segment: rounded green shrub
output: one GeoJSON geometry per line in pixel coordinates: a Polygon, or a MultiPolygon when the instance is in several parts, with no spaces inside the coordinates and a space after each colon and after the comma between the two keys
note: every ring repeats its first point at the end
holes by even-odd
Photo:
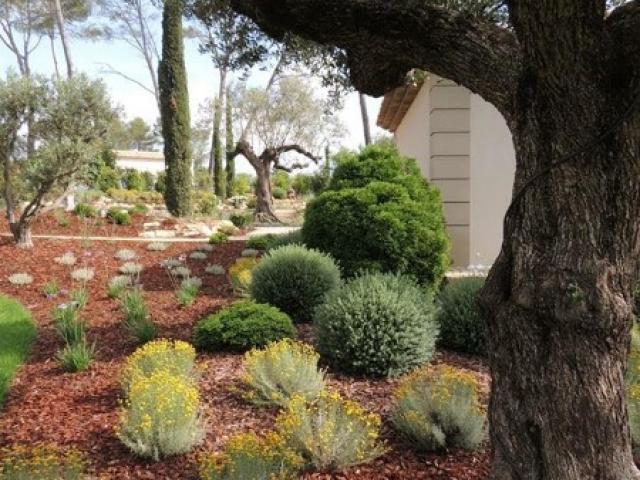
{"type": "Polygon", "coordinates": [[[367,273],[356,277],[343,287],[326,295],[325,302],[315,310],[314,321],[318,351],[336,369],[353,374],[361,374],[378,377],[390,377],[400,375],[430,360],[433,354],[438,331],[435,315],[436,308],[431,297],[410,278],[391,274],[367,273]]]}
{"type": "Polygon", "coordinates": [[[484,283],[484,279],[479,277],[470,277],[451,281],[441,292],[438,300],[439,310],[437,317],[440,327],[440,336],[439,343],[442,347],[461,352],[480,355],[486,355],[486,339],[481,317],[476,302],[477,295],[484,283]]]}
{"type": "Polygon", "coordinates": [[[75,207],[74,211],[77,216],[81,218],[93,218],[97,217],[97,210],[92,206],[88,204],[82,203],[78,203],[75,207]]]}
{"type": "Polygon", "coordinates": [[[107,218],[111,220],[114,224],[125,226],[131,225],[131,217],[129,213],[118,208],[110,208],[107,213],[107,218]]]}
{"type": "Polygon", "coordinates": [[[203,319],[196,326],[194,333],[194,343],[198,349],[210,351],[228,350],[239,351],[245,351],[255,347],[263,347],[274,341],[294,337],[296,331],[290,318],[273,306],[244,301],[237,303],[203,319]]]}
{"type": "Polygon", "coordinates": [[[233,224],[235,226],[239,228],[245,228],[253,223],[253,215],[250,213],[236,213],[231,215],[229,219],[233,224]]]}
{"type": "Polygon", "coordinates": [[[250,290],[251,295],[257,302],[270,304],[275,306],[292,317],[297,322],[306,322],[311,320],[312,311],[322,300],[324,294],[339,286],[340,282],[340,271],[331,257],[316,250],[311,250],[299,245],[290,245],[271,250],[254,269],[250,290]]]}
{"type": "Polygon", "coordinates": [[[272,190],[272,194],[275,199],[285,199],[287,195],[287,193],[285,189],[278,187],[274,187],[272,190]]]}

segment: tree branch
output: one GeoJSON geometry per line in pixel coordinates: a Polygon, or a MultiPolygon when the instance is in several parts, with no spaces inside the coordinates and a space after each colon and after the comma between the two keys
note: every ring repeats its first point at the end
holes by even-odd
{"type": "Polygon", "coordinates": [[[289,145],[282,146],[275,149],[276,157],[279,158],[282,154],[293,151],[302,155],[308,158],[318,165],[319,159],[314,155],[310,152],[305,149],[301,146],[297,144],[291,144],[289,145]]]}
{"type": "Polygon", "coordinates": [[[139,81],[127,75],[111,66],[110,64],[102,63],[103,67],[107,67],[101,70],[101,73],[107,74],[111,74],[119,76],[130,82],[134,83],[145,90],[156,98],[156,92],[139,81]]]}
{"type": "Polygon", "coordinates": [[[497,107],[505,116],[509,118],[517,78],[520,71],[520,50],[515,35],[510,31],[486,20],[413,0],[282,0],[275,2],[267,0],[230,0],[233,8],[257,22],[270,35],[281,40],[288,31],[323,44],[332,45],[344,50],[353,83],[363,93],[379,96],[404,82],[407,73],[413,69],[422,69],[450,79],[477,93],[497,107]]]}
{"type": "Polygon", "coordinates": [[[640,0],[634,0],[634,1],[621,5],[610,13],[606,20],[606,27],[612,37],[612,47],[616,57],[617,67],[625,69],[637,79],[640,75],[640,0]]]}

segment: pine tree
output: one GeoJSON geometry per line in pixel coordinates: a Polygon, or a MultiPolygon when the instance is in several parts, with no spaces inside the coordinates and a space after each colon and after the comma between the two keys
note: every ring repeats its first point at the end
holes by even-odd
{"type": "Polygon", "coordinates": [[[162,127],[164,139],[164,150],[167,173],[165,200],[168,209],[174,216],[186,216],[191,213],[192,165],[190,142],[190,119],[188,93],[183,47],[182,16],[182,0],[165,0],[164,5],[163,18],[162,59],[159,65],[159,79],[162,127]]]}

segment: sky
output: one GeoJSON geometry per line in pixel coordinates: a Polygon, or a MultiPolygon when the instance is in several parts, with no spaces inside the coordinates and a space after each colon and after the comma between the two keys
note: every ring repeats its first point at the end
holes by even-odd
{"type": "MultiPolygon", "coordinates": [[[[158,111],[152,95],[140,87],[118,76],[111,74],[105,74],[105,64],[110,64],[127,75],[145,84],[150,85],[150,76],[141,57],[125,43],[120,41],[106,42],[95,42],[73,38],[71,42],[70,49],[76,71],[83,72],[93,78],[100,78],[104,81],[113,102],[121,106],[128,120],[139,116],[152,125],[158,117],[158,111]]],[[[196,40],[185,40],[185,57],[188,79],[192,121],[196,120],[199,105],[206,99],[214,96],[217,91],[217,73],[208,56],[199,53],[196,40]]],[[[344,107],[338,114],[346,128],[346,133],[343,143],[346,148],[356,149],[364,143],[361,117],[358,96],[354,92],[345,99],[344,107]]],[[[55,73],[48,39],[44,39],[32,55],[31,64],[33,72],[49,75],[55,73]]],[[[14,55],[4,45],[0,44],[0,70],[3,74],[9,69],[18,70],[14,55]]],[[[373,136],[385,133],[375,125],[381,99],[367,97],[368,108],[373,136]]],[[[268,73],[257,71],[252,74],[249,83],[256,86],[266,84],[268,73]]],[[[237,171],[251,173],[252,169],[245,159],[237,159],[237,171]]],[[[56,44],[60,72],[64,72],[64,60],[61,46],[56,44]]]]}

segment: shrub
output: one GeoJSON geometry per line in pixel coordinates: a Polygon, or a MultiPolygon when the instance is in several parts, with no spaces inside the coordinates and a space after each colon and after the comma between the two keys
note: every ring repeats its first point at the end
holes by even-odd
{"type": "Polygon", "coordinates": [[[163,369],[145,377],[141,377],[131,384],[120,417],[120,425],[117,431],[118,438],[134,453],[142,457],[152,458],[157,461],[162,457],[180,454],[188,452],[203,439],[204,433],[203,423],[199,403],[199,393],[193,381],[180,376],[175,376],[163,369]]]}
{"type": "Polygon", "coordinates": [[[281,437],[272,432],[264,437],[259,437],[253,433],[239,434],[231,437],[225,446],[222,454],[207,454],[200,457],[199,462],[199,472],[201,480],[292,480],[297,477],[297,473],[304,465],[303,459],[295,452],[285,446],[281,437]]]}
{"type": "Polygon", "coordinates": [[[249,213],[240,214],[242,213],[238,213],[230,215],[230,220],[236,228],[245,228],[253,223],[253,215],[249,213]]]}
{"type": "Polygon", "coordinates": [[[43,293],[46,297],[51,298],[57,296],[60,292],[60,288],[56,280],[52,280],[47,282],[43,288],[43,293]]]}
{"type": "Polygon", "coordinates": [[[117,208],[110,208],[107,213],[107,218],[111,220],[115,224],[125,226],[131,225],[131,218],[128,212],[117,208]]]}
{"type": "Polygon", "coordinates": [[[152,242],[147,245],[147,250],[152,251],[163,251],[167,249],[169,245],[167,243],[159,242],[152,242]]]}
{"type": "Polygon", "coordinates": [[[246,243],[246,247],[259,250],[267,250],[267,249],[273,240],[274,236],[273,234],[267,234],[263,235],[258,235],[252,236],[248,239],[246,243]]]}
{"type": "Polygon", "coordinates": [[[83,457],[77,450],[71,449],[62,450],[52,445],[39,445],[35,446],[16,446],[0,449],[0,478],[7,480],[80,480],[85,478],[86,463],[83,457]]]}
{"type": "Polygon", "coordinates": [[[207,243],[205,244],[200,244],[196,247],[196,251],[207,253],[214,251],[215,247],[212,245],[207,243]]]}
{"type": "Polygon", "coordinates": [[[260,259],[256,258],[251,258],[238,258],[229,269],[229,274],[234,291],[237,295],[244,296],[248,294],[252,279],[252,270],[260,263],[260,259]]]}
{"type": "Polygon", "coordinates": [[[294,396],[283,413],[279,415],[276,421],[278,431],[287,446],[296,451],[311,465],[319,470],[330,470],[337,471],[373,460],[385,452],[379,440],[380,416],[366,412],[356,403],[342,399],[338,393],[322,392],[314,402],[308,403],[306,399],[300,396],[294,396]]]}
{"type": "Polygon", "coordinates": [[[160,204],[164,202],[162,193],[156,192],[144,192],[132,191],[124,189],[109,189],[106,194],[117,202],[126,203],[143,203],[160,204]]]}
{"type": "Polygon", "coordinates": [[[132,280],[130,276],[124,275],[120,275],[110,279],[107,286],[107,296],[112,299],[119,298],[132,284],[132,280]]]}
{"type": "Polygon", "coordinates": [[[292,245],[283,247],[270,251],[253,271],[253,276],[250,289],[252,297],[260,303],[270,303],[289,315],[297,322],[305,322],[311,320],[312,311],[322,300],[324,294],[338,286],[340,282],[340,271],[334,262],[329,256],[314,250],[309,250],[302,246],[292,245]]]}
{"type": "Polygon", "coordinates": [[[476,302],[477,295],[484,283],[484,278],[470,277],[451,281],[441,292],[439,298],[439,311],[437,317],[440,328],[440,335],[439,344],[443,347],[462,352],[480,355],[486,355],[486,342],[483,324],[476,302]]]}
{"type": "Polygon", "coordinates": [[[201,279],[196,277],[187,277],[182,280],[179,288],[176,293],[176,297],[179,305],[183,307],[187,307],[193,304],[197,296],[202,285],[201,279]]]}
{"type": "Polygon", "coordinates": [[[53,214],[56,221],[59,226],[62,227],[66,228],[70,226],[70,220],[64,210],[55,210],[53,214]]]}
{"type": "Polygon", "coordinates": [[[191,276],[191,271],[188,267],[182,266],[173,267],[170,271],[172,275],[178,277],[183,278],[187,278],[191,276]]]}
{"type": "Polygon", "coordinates": [[[218,203],[217,197],[213,193],[209,192],[194,192],[194,198],[195,210],[197,214],[209,216],[216,214],[218,203]]]}
{"type": "Polygon", "coordinates": [[[87,370],[92,362],[94,355],[94,346],[88,344],[84,337],[81,341],[74,343],[65,345],[56,355],[56,359],[63,369],[67,372],[73,373],[87,370]]]}
{"type": "Polygon", "coordinates": [[[222,232],[217,232],[212,234],[209,238],[209,243],[212,245],[218,245],[223,244],[228,242],[228,235],[222,232]]]}
{"type": "Polygon", "coordinates": [[[189,256],[190,260],[201,261],[206,260],[208,256],[205,252],[199,251],[193,251],[189,256]]]}
{"type": "Polygon", "coordinates": [[[205,269],[205,273],[216,276],[223,275],[226,273],[226,272],[223,266],[218,264],[214,264],[212,265],[207,265],[205,269]]]}
{"type": "Polygon", "coordinates": [[[438,331],[435,319],[435,307],[430,295],[425,293],[412,279],[390,274],[365,274],[354,279],[341,289],[328,293],[324,303],[315,310],[314,322],[316,329],[317,346],[322,356],[334,367],[349,373],[384,377],[402,374],[430,360],[433,354],[438,331]]]}
{"type": "Polygon", "coordinates": [[[302,245],[304,244],[300,230],[296,230],[288,233],[280,234],[270,234],[251,236],[246,243],[246,247],[251,249],[264,250],[268,251],[282,246],[294,244],[302,245]]]}
{"type": "Polygon", "coordinates": [[[144,269],[143,265],[133,262],[127,262],[119,267],[119,271],[122,275],[135,276],[140,274],[144,269]]]}
{"type": "Polygon", "coordinates": [[[234,235],[237,231],[237,227],[230,222],[226,223],[222,223],[222,224],[218,226],[218,232],[228,236],[227,237],[234,235]]]}
{"type": "Polygon", "coordinates": [[[77,216],[81,218],[96,218],[98,214],[96,209],[90,205],[84,203],[80,203],[75,206],[74,212],[77,216]]]}
{"type": "Polygon", "coordinates": [[[173,376],[195,379],[196,374],[195,359],[196,353],[193,347],[186,342],[177,340],[158,339],[150,342],[139,348],[127,358],[121,377],[121,384],[125,395],[134,383],[143,377],[148,377],[163,370],[173,376]]]}
{"type": "Polygon", "coordinates": [[[285,339],[271,344],[264,350],[253,349],[245,355],[244,364],[245,373],[242,380],[247,390],[246,399],[257,405],[267,405],[286,406],[293,397],[297,396],[307,401],[315,399],[325,387],[325,372],[318,369],[319,356],[309,345],[289,339],[285,339]]]}
{"type": "Polygon", "coordinates": [[[227,349],[237,351],[245,351],[254,347],[263,347],[274,341],[295,336],[296,331],[289,317],[274,307],[247,301],[237,303],[205,318],[196,325],[194,336],[194,342],[199,349],[211,351],[215,351],[227,349]]]}
{"type": "Polygon", "coordinates": [[[146,205],[142,204],[136,204],[136,205],[128,210],[129,215],[145,215],[148,213],[149,209],[146,205]]]}
{"type": "Polygon", "coordinates": [[[86,323],[78,318],[77,309],[72,305],[60,305],[53,310],[53,318],[56,331],[62,340],[69,345],[75,344],[81,342],[85,339],[86,323]]]}
{"type": "Polygon", "coordinates": [[[417,449],[429,451],[452,447],[470,449],[476,448],[485,438],[485,413],[481,407],[478,395],[478,382],[472,374],[447,366],[441,366],[434,369],[424,369],[416,371],[401,382],[395,393],[392,421],[400,433],[417,449]]]}
{"type": "Polygon", "coordinates": [[[89,300],[89,291],[85,288],[77,288],[79,289],[72,290],[69,295],[71,301],[74,306],[79,310],[83,309],[87,304],[89,300]]]}
{"type": "Polygon", "coordinates": [[[86,283],[90,281],[94,278],[95,274],[94,270],[91,268],[85,267],[87,268],[80,268],[76,269],[71,272],[71,278],[75,281],[79,282],[86,283]]]}
{"type": "Polygon", "coordinates": [[[278,187],[274,187],[272,190],[272,194],[273,198],[278,199],[284,199],[287,197],[287,193],[285,189],[278,187]]]}
{"type": "Polygon", "coordinates": [[[139,289],[134,289],[129,291],[122,297],[121,306],[124,316],[124,323],[126,327],[135,338],[141,343],[145,343],[155,338],[157,332],[154,324],[149,318],[148,310],[145,304],[143,295],[139,289]]]}
{"type": "Polygon", "coordinates": [[[260,251],[256,249],[246,248],[248,249],[244,249],[241,253],[241,257],[255,257],[259,256],[260,252],[260,251]]]}
{"type": "Polygon", "coordinates": [[[33,281],[33,277],[26,273],[18,273],[9,275],[8,280],[12,285],[21,286],[30,285],[33,281]]]}
{"type": "Polygon", "coordinates": [[[156,178],[155,187],[155,191],[159,193],[160,194],[164,194],[166,190],[166,171],[162,171],[157,174],[156,178]]]}
{"type": "Polygon", "coordinates": [[[307,195],[312,192],[313,182],[311,175],[302,174],[298,174],[293,177],[291,185],[298,195],[307,195]]]}
{"type": "Polygon", "coordinates": [[[122,173],[122,181],[124,185],[127,190],[143,191],[147,189],[147,185],[144,177],[141,173],[134,169],[125,169],[122,173]]]}
{"type": "Polygon", "coordinates": [[[107,165],[100,166],[99,174],[97,180],[96,185],[101,191],[106,192],[110,189],[116,189],[119,187],[120,179],[120,175],[119,171],[107,165]]]}
{"type": "Polygon", "coordinates": [[[65,266],[74,266],[77,260],[74,254],[70,252],[67,252],[60,256],[55,258],[54,261],[59,264],[65,266]]]}
{"type": "Polygon", "coordinates": [[[115,257],[117,259],[123,261],[129,261],[134,260],[137,256],[136,252],[134,250],[128,249],[121,249],[116,252],[115,257]]]}

